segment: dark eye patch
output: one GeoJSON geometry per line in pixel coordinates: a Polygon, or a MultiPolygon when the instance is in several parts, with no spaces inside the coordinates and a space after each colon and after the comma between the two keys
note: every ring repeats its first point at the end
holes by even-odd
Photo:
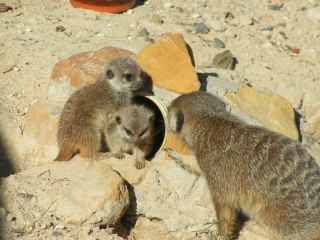
{"type": "Polygon", "coordinates": [[[129,131],[126,127],[125,130],[128,136],[133,136],[133,134],[130,130],[129,131]]]}
{"type": "Polygon", "coordinates": [[[143,130],[139,135],[139,137],[143,136],[146,132],[147,130],[147,128],[143,130]]]}

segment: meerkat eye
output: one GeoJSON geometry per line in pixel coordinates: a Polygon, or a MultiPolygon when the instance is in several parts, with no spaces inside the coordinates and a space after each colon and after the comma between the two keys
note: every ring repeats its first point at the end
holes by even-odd
{"type": "Polygon", "coordinates": [[[108,79],[112,79],[114,76],[114,72],[113,74],[112,70],[108,69],[106,72],[106,75],[108,79]]]}
{"type": "Polygon", "coordinates": [[[139,135],[139,137],[141,137],[146,133],[147,129],[147,128],[143,130],[139,135]]]}
{"type": "Polygon", "coordinates": [[[133,80],[133,75],[131,74],[125,74],[123,75],[126,80],[131,81],[133,80]]]}
{"type": "Polygon", "coordinates": [[[133,136],[133,134],[130,130],[129,131],[126,127],[125,130],[128,136],[133,136]]]}

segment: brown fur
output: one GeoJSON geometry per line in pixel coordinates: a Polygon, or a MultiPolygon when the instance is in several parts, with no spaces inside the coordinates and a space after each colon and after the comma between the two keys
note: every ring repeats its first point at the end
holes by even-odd
{"type": "MultiPolygon", "coordinates": [[[[169,108],[169,129],[188,146],[193,152],[201,170],[207,180],[208,184],[216,210],[218,220],[225,219],[225,223],[220,230],[232,232],[236,211],[241,211],[250,218],[248,226],[254,226],[252,230],[259,228],[259,233],[272,239],[291,240],[309,239],[313,240],[320,239],[320,169],[315,160],[299,143],[283,135],[260,127],[252,126],[242,122],[225,111],[219,108],[214,111],[218,103],[222,101],[208,93],[198,92],[184,95],[174,100],[169,108]],[[218,102],[212,105],[213,110],[207,110],[210,106],[207,97],[218,102]]],[[[179,162],[184,163],[184,157],[180,156],[179,162]]]]}
{"type": "Polygon", "coordinates": [[[155,116],[152,111],[140,105],[130,105],[120,110],[114,119],[106,128],[105,134],[108,146],[115,157],[120,158],[118,159],[124,158],[123,152],[128,153],[133,153],[135,160],[135,165],[137,169],[145,168],[145,157],[150,151],[152,146],[153,140],[153,125],[155,116]]]}
{"type": "Polygon", "coordinates": [[[132,91],[141,87],[142,83],[140,66],[133,60],[125,57],[121,57],[115,59],[108,64],[105,69],[102,78],[90,84],[84,86],[77,90],[69,99],[66,103],[62,111],[59,122],[58,135],[58,145],[60,149],[59,153],[55,161],[69,161],[78,151],[82,157],[95,157],[101,146],[102,134],[107,123],[116,111],[125,106],[131,104],[132,91]]]}

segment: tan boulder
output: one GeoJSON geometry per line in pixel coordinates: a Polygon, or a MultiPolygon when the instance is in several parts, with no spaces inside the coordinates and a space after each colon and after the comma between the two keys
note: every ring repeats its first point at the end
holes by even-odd
{"type": "Polygon", "coordinates": [[[39,166],[31,167],[26,170],[5,179],[4,187],[3,202],[6,208],[13,216],[17,218],[17,226],[24,226],[30,215],[21,215],[19,201],[12,201],[13,198],[17,199],[17,193],[23,193],[30,198],[28,204],[24,204],[24,208],[27,208],[31,212],[28,208],[32,207],[32,212],[37,211],[39,216],[44,213],[44,216],[41,222],[48,222],[48,225],[65,224],[72,224],[82,226],[104,226],[109,225],[114,226],[119,224],[120,219],[126,211],[130,202],[128,190],[124,179],[109,166],[99,161],[77,157],[77,156],[71,160],[66,162],[52,162],[39,166]],[[48,210],[50,214],[45,214],[48,210]],[[51,218],[51,214],[55,217],[51,218]],[[56,219],[60,219],[58,223],[56,219]]]}
{"type": "Polygon", "coordinates": [[[104,47],[97,51],[93,51],[83,52],[70,57],[57,63],[53,68],[51,77],[48,88],[47,95],[50,98],[58,99],[62,99],[66,100],[75,90],[79,88],[83,85],[88,83],[101,77],[104,68],[109,62],[115,58],[122,56],[131,58],[135,59],[135,54],[129,51],[123,49],[111,47],[104,47]]]}
{"type": "Polygon", "coordinates": [[[319,95],[320,87],[314,86],[314,88],[309,90],[305,90],[305,95],[304,95],[302,108],[304,112],[305,116],[306,119],[310,126],[311,127],[307,130],[312,136],[314,138],[320,143],[320,106],[319,95]]]}
{"type": "Polygon", "coordinates": [[[36,141],[37,144],[42,145],[55,145],[57,142],[57,133],[58,127],[59,115],[62,109],[62,103],[58,103],[56,104],[51,101],[47,100],[40,100],[33,104],[29,109],[22,120],[22,124],[24,132],[24,136],[26,136],[36,141]]]}
{"type": "Polygon", "coordinates": [[[275,94],[262,93],[257,91],[252,88],[248,87],[242,87],[234,94],[230,93],[230,92],[225,95],[224,100],[228,102],[231,107],[239,109],[248,115],[256,119],[269,129],[273,131],[281,133],[297,141],[299,137],[295,121],[295,116],[293,108],[290,102],[285,99],[279,95],[275,94]]]}
{"type": "Polygon", "coordinates": [[[172,35],[163,36],[158,42],[146,46],[137,56],[136,60],[141,66],[152,78],[153,85],[162,88],[182,94],[183,94],[199,90],[200,86],[200,82],[194,67],[190,49],[188,47],[181,34],[176,34],[172,35]]]}

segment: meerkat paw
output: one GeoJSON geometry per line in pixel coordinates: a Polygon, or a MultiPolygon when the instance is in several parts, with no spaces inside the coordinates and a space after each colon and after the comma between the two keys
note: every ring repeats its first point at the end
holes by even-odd
{"type": "Polygon", "coordinates": [[[113,153],[113,156],[118,159],[120,159],[120,160],[125,158],[125,155],[123,153],[119,152],[117,153],[113,153]]]}
{"type": "Polygon", "coordinates": [[[138,161],[136,161],[135,165],[136,169],[139,169],[137,170],[144,168],[145,166],[145,161],[144,160],[140,161],[142,160],[138,161]]]}
{"type": "Polygon", "coordinates": [[[163,150],[167,152],[170,158],[176,162],[176,163],[182,167],[185,167],[185,164],[179,159],[179,155],[173,150],[170,148],[163,148],[163,150]]]}

